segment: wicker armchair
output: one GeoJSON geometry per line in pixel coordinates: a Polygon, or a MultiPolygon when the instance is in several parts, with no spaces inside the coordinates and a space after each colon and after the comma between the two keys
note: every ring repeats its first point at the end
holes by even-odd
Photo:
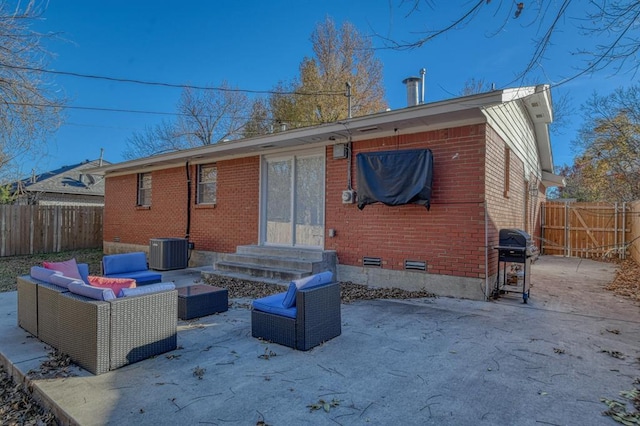
{"type": "Polygon", "coordinates": [[[272,313],[265,312],[252,308],[252,336],[300,350],[306,351],[341,334],[341,308],[340,285],[337,281],[323,286],[306,289],[299,289],[296,294],[296,318],[291,318],[272,313]]]}

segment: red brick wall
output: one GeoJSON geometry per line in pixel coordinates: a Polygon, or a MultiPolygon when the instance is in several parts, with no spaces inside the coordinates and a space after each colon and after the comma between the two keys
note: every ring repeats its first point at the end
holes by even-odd
{"type": "MultiPolygon", "coordinates": [[[[107,178],[105,188],[105,210],[104,241],[109,242],[116,241],[117,237],[121,243],[130,244],[148,245],[149,239],[159,237],[184,237],[187,230],[187,179],[185,167],[152,171],[152,201],[149,210],[136,206],[137,174],[107,178]]],[[[237,245],[257,243],[258,230],[259,170],[259,157],[218,162],[217,206],[196,206],[197,166],[190,166],[192,184],[190,241],[194,242],[197,250],[224,252],[234,252],[237,245]]]]}
{"type": "MultiPolygon", "coordinates": [[[[361,266],[363,256],[381,257],[385,269],[403,270],[404,260],[426,260],[429,273],[475,278],[485,278],[485,185],[489,222],[489,272],[496,273],[497,253],[492,248],[497,242],[499,229],[509,227],[524,228],[526,218],[524,203],[526,191],[523,163],[512,153],[510,168],[510,190],[508,199],[504,197],[504,143],[491,128],[485,125],[472,125],[456,128],[354,142],[352,159],[353,185],[356,190],[355,155],[361,152],[403,149],[430,148],[434,157],[434,187],[431,210],[415,205],[390,207],[380,204],[368,205],[361,212],[355,204],[342,204],[341,193],[347,186],[347,159],[333,159],[331,146],[327,147],[325,249],[337,251],[339,263],[343,265],[361,266]],[[328,229],[336,229],[336,237],[328,237],[328,229]]],[[[217,252],[234,252],[237,245],[258,244],[260,159],[256,157],[218,162],[217,203],[215,207],[196,206],[196,167],[191,165],[192,191],[192,208],[190,238],[197,250],[217,252]]],[[[122,243],[147,245],[151,237],[185,237],[187,223],[185,167],[152,172],[152,206],[147,210],[136,207],[136,174],[107,178],[104,235],[105,242],[113,242],[117,236],[122,243]]]]}
{"type": "Polygon", "coordinates": [[[187,194],[186,173],[184,168],[152,171],[152,185],[151,206],[147,208],[136,206],[137,198],[137,174],[113,177],[108,177],[105,182],[105,201],[104,240],[109,243],[118,240],[122,243],[149,245],[149,238],[160,237],[184,237],[186,226],[186,206],[187,194]]]}
{"type": "MultiPolygon", "coordinates": [[[[236,245],[258,244],[260,164],[260,157],[246,158],[217,162],[217,199],[215,208],[203,206],[197,206],[193,209],[191,231],[191,239],[195,244],[197,250],[231,253],[236,251],[236,245]]],[[[195,202],[196,167],[194,166],[193,176],[194,188],[193,202],[195,202]]]]}
{"type": "Polygon", "coordinates": [[[484,158],[485,154],[484,135],[484,124],[408,135],[403,135],[353,143],[353,184],[356,190],[355,155],[362,152],[403,149],[430,148],[434,158],[434,187],[431,210],[415,205],[390,207],[379,203],[367,206],[361,211],[353,204],[341,204],[341,191],[346,189],[347,175],[347,160],[333,160],[329,146],[327,154],[326,210],[326,229],[336,229],[336,238],[326,237],[325,248],[336,250],[340,264],[361,266],[363,256],[382,257],[383,268],[398,270],[404,269],[404,260],[427,260],[428,272],[473,278],[484,277],[484,158]]]}

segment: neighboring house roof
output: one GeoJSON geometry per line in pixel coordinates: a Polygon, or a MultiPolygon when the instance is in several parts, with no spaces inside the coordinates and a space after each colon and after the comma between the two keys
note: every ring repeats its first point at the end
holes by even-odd
{"type": "MultiPolygon", "coordinates": [[[[548,85],[526,87],[500,90],[413,106],[315,126],[295,129],[256,137],[218,143],[104,166],[92,171],[97,174],[126,174],[179,166],[189,162],[194,164],[264,154],[294,147],[313,147],[389,136],[490,122],[494,124],[500,106],[515,103],[523,106],[518,114],[527,114],[535,139],[535,147],[543,182],[549,186],[558,185],[561,178],[554,174],[548,126],[553,119],[550,89],[548,85]]],[[[508,134],[508,128],[502,135],[508,134]]]]}
{"type": "Polygon", "coordinates": [[[89,171],[98,167],[112,164],[103,160],[83,161],[85,162],[67,166],[23,179],[17,182],[12,185],[12,192],[24,193],[29,192],[83,195],[104,196],[104,180],[103,176],[90,173],[89,171]]]}

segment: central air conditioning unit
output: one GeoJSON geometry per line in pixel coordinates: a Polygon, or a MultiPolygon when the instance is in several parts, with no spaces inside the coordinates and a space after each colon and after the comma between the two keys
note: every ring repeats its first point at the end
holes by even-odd
{"type": "Polygon", "coordinates": [[[188,240],[181,238],[156,238],[150,239],[149,258],[149,269],[162,270],[183,269],[188,267],[188,240]]]}

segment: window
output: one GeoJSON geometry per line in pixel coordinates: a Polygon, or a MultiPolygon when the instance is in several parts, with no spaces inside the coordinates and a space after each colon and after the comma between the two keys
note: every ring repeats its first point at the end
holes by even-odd
{"type": "Polygon", "coordinates": [[[197,198],[197,204],[216,204],[217,182],[217,166],[214,164],[209,164],[207,165],[200,165],[198,169],[197,198]]]}
{"type": "Polygon", "coordinates": [[[510,181],[509,183],[510,175],[510,148],[507,146],[505,146],[504,157],[504,192],[503,194],[505,198],[509,198],[509,189],[510,181]]]}
{"type": "Polygon", "coordinates": [[[137,206],[151,206],[151,200],[152,178],[151,173],[139,173],[138,176],[138,183],[137,206]]]}

